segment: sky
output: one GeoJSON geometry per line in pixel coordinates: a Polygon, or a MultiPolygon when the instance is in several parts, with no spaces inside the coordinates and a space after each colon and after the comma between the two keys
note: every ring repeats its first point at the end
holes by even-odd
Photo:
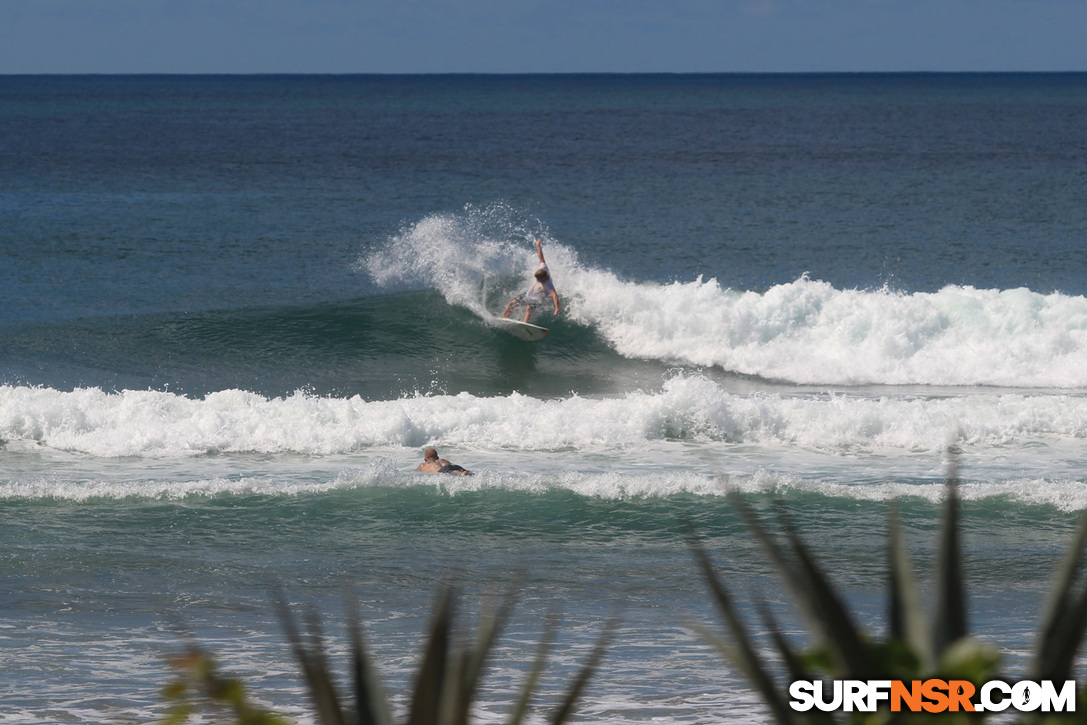
{"type": "Polygon", "coordinates": [[[0,74],[49,73],[362,73],[783,72],[986,71],[1087,71],[1087,3],[1083,0],[0,0],[0,74]]]}

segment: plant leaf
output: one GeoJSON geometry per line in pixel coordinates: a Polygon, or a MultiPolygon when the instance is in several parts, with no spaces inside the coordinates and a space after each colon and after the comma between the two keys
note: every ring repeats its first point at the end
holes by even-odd
{"type": "Polygon", "coordinates": [[[812,632],[832,651],[842,673],[863,678],[872,674],[871,662],[865,654],[858,630],[853,626],[828,582],[818,569],[794,531],[790,532],[789,540],[797,561],[791,561],[779,544],[769,535],[740,493],[730,489],[727,497],[763,546],[812,632]]]}
{"type": "Polygon", "coordinates": [[[352,596],[347,605],[349,630],[349,635],[351,642],[353,680],[355,691],[356,722],[360,725],[392,725],[393,719],[392,712],[374,664],[366,649],[359,618],[357,602],[352,596]]]}
{"type": "Polygon", "coordinates": [[[747,674],[766,701],[776,721],[780,723],[793,723],[795,719],[779,690],[756,653],[746,630],[727,589],[719,579],[707,553],[693,532],[688,533],[689,544],[705,580],[709,586],[715,602],[723,616],[735,641],[735,647],[731,648],[715,640],[711,640],[725,655],[734,658],[739,667],[747,674]]]}
{"type": "Polygon", "coordinates": [[[785,638],[777,624],[775,617],[767,604],[760,599],[756,605],[764,624],[768,630],[775,645],[785,664],[791,681],[815,679],[785,638]]]}
{"type": "Polygon", "coordinates": [[[861,679],[882,676],[869,653],[860,631],[853,621],[830,581],[818,566],[783,509],[779,507],[778,514],[797,562],[793,569],[805,601],[812,610],[822,633],[824,643],[834,654],[846,677],[861,679]]]}
{"type": "MultiPolygon", "coordinates": [[[[1083,625],[1076,622],[1084,615],[1076,613],[1077,604],[1073,602],[1074,595],[1072,591],[1083,559],[1084,548],[1087,543],[1087,511],[1080,515],[1078,528],[1056,571],[1053,585],[1048,595],[1042,616],[1042,625],[1034,661],[1031,668],[1033,679],[1066,680],[1069,673],[1067,666],[1059,666],[1066,658],[1060,652],[1068,647],[1070,640],[1074,640],[1073,655],[1083,637],[1083,625]]],[[[1081,607],[1084,600],[1082,596],[1078,602],[1081,607]]]]}
{"type": "Polygon", "coordinates": [[[947,479],[943,521],[938,545],[936,613],[933,631],[933,654],[938,660],[951,644],[967,635],[964,585],[961,564],[961,548],[959,538],[959,504],[958,495],[957,452],[952,447],[949,451],[950,456],[949,471],[947,479]]]}
{"type": "Polygon", "coordinates": [[[322,725],[345,725],[345,716],[341,708],[325,662],[319,629],[315,614],[311,613],[309,617],[309,631],[305,637],[298,631],[288,605],[280,592],[273,592],[273,601],[303,674],[318,717],[318,722],[322,725]]]}
{"type": "Polygon", "coordinates": [[[554,611],[545,618],[544,627],[532,667],[516,701],[507,725],[520,725],[527,711],[528,704],[546,664],[547,655],[555,636],[558,615],[554,611]]]}
{"type": "Polygon", "coordinates": [[[589,680],[601,661],[608,646],[619,626],[619,620],[617,616],[613,616],[606,624],[593,649],[579,673],[572,683],[565,698],[553,714],[550,720],[551,725],[561,725],[566,722],[573,711],[576,703],[589,680]]]}
{"type": "Polygon", "coordinates": [[[440,725],[441,703],[444,695],[449,667],[449,655],[455,594],[451,588],[446,588],[439,596],[432,619],[426,647],[415,683],[414,691],[407,721],[408,725],[440,725]]]}
{"type": "Polygon", "coordinates": [[[495,610],[481,613],[474,647],[465,651],[460,672],[459,703],[452,720],[452,725],[467,725],[471,703],[474,699],[482,676],[483,669],[496,640],[507,624],[514,608],[524,577],[518,577],[509,589],[495,610]]]}
{"type": "Polygon", "coordinates": [[[890,608],[891,636],[904,642],[919,660],[923,671],[932,671],[935,666],[935,660],[930,646],[931,638],[921,605],[914,572],[902,533],[897,506],[892,504],[888,515],[889,525],[890,592],[891,598],[890,608]]]}

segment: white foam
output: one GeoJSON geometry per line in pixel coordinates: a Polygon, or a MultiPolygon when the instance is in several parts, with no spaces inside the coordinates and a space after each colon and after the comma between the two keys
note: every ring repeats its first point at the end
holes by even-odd
{"type": "MultiPolygon", "coordinates": [[[[689,471],[664,471],[631,473],[631,471],[589,472],[550,470],[546,473],[529,473],[498,470],[484,470],[469,476],[405,476],[396,481],[385,479],[380,484],[387,486],[394,483],[402,487],[417,486],[432,487],[451,496],[491,490],[500,490],[533,494],[539,494],[556,490],[569,491],[582,496],[610,500],[665,497],[684,493],[702,496],[723,496],[727,489],[717,478],[707,472],[689,471]]],[[[339,486],[367,486],[376,483],[369,472],[364,470],[359,472],[345,471],[339,478],[339,486]]]]}
{"type": "Polygon", "coordinates": [[[979,385],[1014,387],[1080,388],[1087,386],[1087,367],[1081,363],[1087,350],[1087,298],[1053,293],[1046,296],[1026,289],[986,290],[951,285],[935,293],[905,293],[888,290],[839,290],[826,283],[804,278],[759,293],[734,291],[713,280],[661,285],[624,283],[609,273],[587,270],[568,275],[564,291],[573,298],[568,307],[572,318],[595,327],[623,356],[672,360],[798,383],[851,385],[872,384],[979,385]]]}
{"type": "MultiPolygon", "coordinates": [[[[450,497],[497,490],[534,495],[563,490],[583,497],[614,501],[662,499],[680,495],[719,498],[732,489],[748,494],[772,494],[777,496],[814,495],[825,498],[877,502],[915,498],[938,504],[947,493],[939,470],[927,480],[895,480],[891,471],[880,481],[846,482],[840,478],[804,477],[794,472],[758,468],[746,473],[716,474],[708,470],[639,471],[631,469],[602,472],[560,470],[538,473],[510,471],[498,466],[482,469],[471,477],[427,476],[384,460],[372,465],[345,468],[337,475],[321,478],[269,474],[260,476],[187,480],[148,479],[72,480],[57,475],[26,480],[0,481],[0,499],[52,499],[79,502],[132,499],[175,500],[229,496],[293,496],[372,487],[405,489],[428,488],[450,497]]],[[[991,481],[966,481],[959,485],[959,496],[966,501],[1006,500],[1034,506],[1046,506],[1069,512],[1087,510],[1087,481],[1064,478],[1013,478],[991,481]]]]}
{"type": "MultiPolygon", "coordinates": [[[[505,302],[510,292],[527,286],[537,265],[534,240],[545,235],[540,222],[520,222],[511,208],[500,203],[483,208],[468,205],[462,214],[433,214],[404,229],[381,248],[361,259],[357,266],[367,272],[379,286],[435,289],[441,293],[449,304],[466,308],[486,320],[505,302]]],[[[552,271],[570,266],[571,251],[564,247],[554,247],[548,243],[547,258],[552,271]]]]}
{"type": "Polygon", "coordinates": [[[658,392],[633,392],[618,398],[570,397],[545,401],[517,394],[484,398],[468,394],[418,396],[386,401],[324,397],[299,392],[282,399],[231,389],[195,399],[163,391],[106,392],[95,388],[70,391],[20,386],[0,386],[0,440],[99,457],[188,457],[220,453],[292,453],[322,456],[404,446],[414,448],[437,443],[479,450],[568,451],[609,451],[634,449],[654,441],[778,445],[830,452],[871,451],[941,451],[956,430],[965,447],[1057,445],[1087,438],[1087,396],[1064,394],[993,393],[946,397],[815,394],[810,395],[732,394],[705,377],[680,375],[665,382],[658,392]]]}
{"type": "MultiPolygon", "coordinates": [[[[997,290],[951,285],[933,293],[874,290],[842,290],[806,276],[761,292],[733,290],[725,280],[682,280],[667,284],[623,280],[611,272],[582,265],[571,248],[548,237],[545,250],[568,320],[593,328],[623,356],[719,367],[725,370],[803,384],[858,385],[969,385],[1087,389],[1087,298],[1056,293],[1042,294],[1026,289],[997,290]]],[[[439,290],[448,302],[488,317],[487,299],[527,280],[536,264],[531,239],[540,232],[517,222],[511,209],[500,205],[486,209],[467,208],[463,214],[432,214],[400,234],[361,263],[379,284],[407,283],[439,290]],[[499,290],[488,285],[500,280],[499,290]]]]}
{"type": "MultiPolygon", "coordinates": [[[[719,482],[722,487],[728,486],[745,493],[771,493],[786,495],[791,492],[812,492],[825,497],[877,502],[896,500],[904,498],[918,498],[934,503],[941,501],[946,497],[946,484],[942,480],[924,483],[895,481],[876,483],[851,484],[834,481],[801,479],[794,476],[762,475],[747,477],[730,477],[719,482]]],[[[1032,505],[1051,506],[1063,511],[1071,512],[1087,510],[1087,482],[1067,479],[1012,479],[998,482],[968,482],[959,484],[958,493],[960,499],[967,501],[983,501],[993,499],[1004,499],[1032,505]]]]}
{"type": "Polygon", "coordinates": [[[25,499],[50,498],[82,502],[100,499],[119,499],[134,498],[176,500],[191,497],[212,497],[225,494],[292,495],[303,493],[320,493],[339,486],[335,482],[321,482],[305,485],[268,478],[252,479],[248,478],[236,479],[215,478],[191,481],[144,480],[99,480],[79,481],[51,477],[22,481],[11,481],[0,486],[0,498],[25,499]]]}

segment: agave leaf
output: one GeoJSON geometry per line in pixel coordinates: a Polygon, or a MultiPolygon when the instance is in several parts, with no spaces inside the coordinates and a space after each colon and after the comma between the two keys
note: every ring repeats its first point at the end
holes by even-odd
{"type": "Polygon", "coordinates": [[[306,681],[310,696],[318,716],[318,722],[322,725],[345,725],[345,716],[342,710],[325,661],[320,634],[315,615],[311,612],[308,618],[309,626],[305,638],[299,631],[295,624],[292,614],[281,593],[273,592],[273,601],[306,681]]]}
{"type": "MultiPolygon", "coordinates": [[[[770,609],[765,603],[760,601],[757,605],[761,616],[785,664],[790,681],[805,680],[812,680],[816,679],[812,672],[805,664],[804,658],[795,651],[782,634],[770,609]]],[[[833,724],[835,720],[833,713],[825,713],[817,711],[809,711],[802,721],[808,725],[814,725],[824,723],[833,724]]]]}
{"type": "Polygon", "coordinates": [[[567,721],[574,709],[575,704],[603,657],[605,652],[619,625],[619,620],[616,615],[609,619],[585,663],[572,683],[563,701],[553,714],[550,720],[550,725],[561,725],[567,721]]]}
{"type": "Polygon", "coordinates": [[[467,725],[471,702],[474,700],[486,661],[492,650],[495,642],[509,621],[524,577],[518,577],[496,608],[492,611],[485,611],[480,616],[475,647],[465,649],[460,672],[459,705],[453,719],[453,725],[467,725]]]}
{"type": "Polygon", "coordinates": [[[349,637],[351,641],[353,680],[355,691],[356,722],[360,725],[392,725],[393,721],[392,711],[374,664],[366,649],[358,614],[357,603],[353,597],[348,600],[349,637]]]}
{"type": "Polygon", "coordinates": [[[776,721],[780,723],[794,723],[795,718],[772,678],[757,655],[729,592],[717,575],[708,555],[695,535],[689,532],[689,544],[717,605],[724,618],[735,641],[735,645],[729,646],[715,637],[708,639],[744,672],[763,696],[770,708],[776,721]]]}
{"type": "Polygon", "coordinates": [[[316,683],[320,688],[319,695],[324,705],[323,709],[328,715],[321,721],[334,725],[341,725],[346,722],[345,712],[341,706],[337,692],[332,680],[326,658],[319,621],[315,610],[309,607],[305,614],[310,645],[310,653],[319,674],[316,683]]]}
{"type": "Polygon", "coordinates": [[[824,635],[825,642],[835,654],[846,676],[859,679],[881,676],[865,644],[861,633],[827,577],[818,566],[793,525],[783,510],[779,510],[779,515],[798,563],[796,569],[810,606],[814,609],[824,635]]]}
{"type": "Polygon", "coordinates": [[[789,538],[796,561],[791,561],[782,548],[767,532],[740,493],[730,489],[729,499],[768,554],[810,629],[831,649],[843,673],[866,677],[872,673],[870,659],[866,655],[858,630],[853,626],[829,583],[816,566],[795,532],[791,530],[789,538]]]}
{"type": "Polygon", "coordinates": [[[764,623],[770,634],[773,642],[784,662],[791,681],[813,679],[812,675],[782,633],[772,612],[767,604],[763,600],[758,600],[756,606],[764,623]]]}
{"type": "MultiPolygon", "coordinates": [[[[805,664],[806,658],[795,651],[785,638],[768,606],[763,602],[757,602],[760,614],[785,664],[790,683],[800,680],[808,681],[817,679],[810,668],[805,664]]],[[[835,718],[834,714],[821,712],[816,709],[808,712],[801,718],[793,717],[807,725],[820,725],[824,724],[833,725],[835,718]]],[[[779,723],[785,721],[778,719],[779,723]]]]}
{"type": "MultiPolygon", "coordinates": [[[[732,666],[754,684],[756,678],[750,658],[745,656],[737,641],[730,641],[698,622],[693,622],[689,625],[699,636],[703,640],[719,652],[732,666]]],[[[759,692],[769,704],[771,697],[781,697],[776,686],[771,682],[773,689],[773,696],[760,688],[759,692]]],[[[756,658],[755,663],[761,668],[761,662],[756,658]]],[[[772,705],[771,710],[777,711],[772,705]]]]}
{"type": "Polygon", "coordinates": [[[440,595],[433,615],[425,651],[415,683],[414,691],[407,721],[408,725],[440,725],[441,705],[449,668],[449,655],[455,594],[452,589],[446,588],[440,595]]]}
{"type": "Polygon", "coordinates": [[[463,673],[471,656],[464,634],[452,626],[449,633],[444,681],[437,697],[437,725],[457,725],[462,719],[466,719],[472,703],[462,696],[463,673]]]}
{"type": "Polygon", "coordinates": [[[793,562],[789,560],[780,546],[768,533],[741,494],[734,489],[729,489],[727,495],[730,502],[760,543],[770,559],[808,625],[811,631],[822,632],[822,625],[817,613],[811,605],[805,589],[800,585],[801,575],[793,562]]]}
{"type": "Polygon", "coordinates": [[[957,462],[956,451],[950,450],[951,459],[946,486],[944,513],[938,551],[937,570],[936,614],[933,632],[933,653],[938,659],[952,643],[967,635],[964,583],[961,565],[961,548],[959,538],[959,512],[957,462]]]}
{"type": "Polygon", "coordinates": [[[914,572],[902,533],[897,507],[892,505],[889,515],[889,539],[891,586],[891,600],[890,607],[891,635],[905,643],[919,660],[923,671],[932,671],[935,661],[930,645],[931,637],[921,605],[914,572]]]}
{"type": "Polygon", "coordinates": [[[890,565],[889,594],[889,605],[888,618],[891,637],[903,640],[907,638],[907,625],[906,621],[908,605],[905,601],[905,595],[901,581],[903,577],[900,568],[900,556],[902,545],[897,509],[892,503],[888,516],[889,530],[889,561],[890,565]]]}
{"type": "Polygon", "coordinates": [[[1073,665],[1087,625],[1087,591],[1084,591],[1063,610],[1054,629],[1054,641],[1049,644],[1047,658],[1039,662],[1041,673],[1038,679],[1057,680],[1071,679],[1073,665]]]}
{"type": "Polygon", "coordinates": [[[1054,582],[1044,606],[1038,647],[1032,667],[1032,678],[1038,680],[1044,679],[1061,680],[1068,679],[1071,661],[1067,652],[1070,646],[1073,657],[1082,639],[1084,626],[1083,622],[1084,614],[1080,609],[1084,604],[1085,597],[1081,596],[1076,603],[1072,592],[1083,557],[1084,548],[1087,543],[1087,512],[1081,514],[1079,526],[1071,544],[1066,551],[1056,572],[1054,582]]]}
{"type": "Polygon", "coordinates": [[[527,711],[529,702],[545,666],[548,653],[555,636],[557,620],[557,614],[553,611],[545,619],[544,627],[532,667],[516,701],[507,725],[520,725],[527,711]]]}
{"type": "MultiPolygon", "coordinates": [[[[760,693],[771,707],[775,722],[781,725],[795,724],[814,725],[833,724],[835,720],[834,714],[813,710],[801,715],[794,713],[785,703],[784,697],[774,688],[773,696],[760,689],[760,693]],[[771,702],[771,696],[780,701],[780,707],[775,707],[771,702]]],[[[692,626],[704,640],[716,649],[740,672],[754,682],[749,666],[740,648],[735,643],[729,642],[700,624],[695,622],[692,626]]],[[[794,680],[799,679],[810,680],[815,679],[798,659],[797,666],[805,673],[802,677],[791,671],[790,678],[794,680]]]]}
{"type": "Polygon", "coordinates": [[[188,720],[193,711],[192,706],[187,705],[178,705],[173,707],[169,715],[158,724],[160,725],[180,725],[188,720]]]}

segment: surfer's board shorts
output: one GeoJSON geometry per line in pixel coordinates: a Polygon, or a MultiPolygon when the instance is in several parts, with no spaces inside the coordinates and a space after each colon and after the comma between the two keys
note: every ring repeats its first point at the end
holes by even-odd
{"type": "Polygon", "coordinates": [[[543,298],[537,297],[528,292],[517,295],[514,299],[515,303],[534,310],[543,305],[546,300],[543,298]]]}
{"type": "Polygon", "coordinates": [[[468,473],[465,468],[455,464],[451,464],[441,467],[437,473],[468,473]]]}

